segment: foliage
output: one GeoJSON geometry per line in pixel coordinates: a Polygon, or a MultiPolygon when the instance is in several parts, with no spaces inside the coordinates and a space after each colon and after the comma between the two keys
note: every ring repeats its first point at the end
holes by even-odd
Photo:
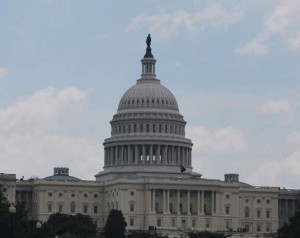
{"type": "Polygon", "coordinates": [[[194,232],[189,232],[188,234],[190,238],[224,238],[227,237],[223,234],[214,233],[206,231],[201,232],[197,231],[192,231],[194,232]]]}
{"type": "Polygon", "coordinates": [[[104,229],[104,234],[106,238],[124,238],[125,236],[125,232],[127,224],[123,215],[121,211],[113,209],[112,209],[107,219],[104,229]]]}
{"type": "Polygon", "coordinates": [[[49,218],[47,222],[42,225],[42,232],[44,237],[53,237],[57,235],[60,237],[73,238],[86,238],[92,236],[96,234],[96,227],[93,223],[91,218],[88,216],[80,214],[76,214],[75,216],[71,215],[56,213],[57,214],[52,214],[49,218]]]}
{"type": "Polygon", "coordinates": [[[295,214],[295,215],[290,218],[288,223],[285,223],[282,228],[281,227],[278,231],[279,238],[299,238],[300,236],[300,211],[298,208],[298,210],[295,214]]]}
{"type": "Polygon", "coordinates": [[[127,238],[167,238],[167,236],[162,236],[156,233],[157,232],[152,233],[144,231],[129,231],[127,235],[127,238]]]}

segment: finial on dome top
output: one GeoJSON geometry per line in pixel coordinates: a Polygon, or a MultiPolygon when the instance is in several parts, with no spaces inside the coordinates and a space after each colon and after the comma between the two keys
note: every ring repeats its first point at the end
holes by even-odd
{"type": "Polygon", "coordinates": [[[153,58],[153,56],[151,52],[151,46],[150,48],[151,42],[151,36],[149,33],[146,39],[147,48],[146,49],[146,55],[145,53],[144,58],[153,58]]]}

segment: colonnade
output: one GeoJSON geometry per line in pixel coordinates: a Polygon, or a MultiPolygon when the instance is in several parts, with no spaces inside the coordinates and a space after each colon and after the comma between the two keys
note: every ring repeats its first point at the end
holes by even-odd
{"type": "Polygon", "coordinates": [[[217,206],[218,194],[216,191],[192,190],[184,190],[162,189],[150,189],[147,194],[149,198],[149,210],[154,213],[161,214],[175,214],[179,215],[183,214],[190,215],[211,215],[215,214],[217,210],[217,206]]]}
{"type": "Polygon", "coordinates": [[[134,164],[157,164],[174,165],[178,165],[191,166],[191,148],[183,146],[168,145],[148,144],[142,144],[140,145],[136,144],[134,145],[129,145],[111,146],[105,148],[105,166],[121,165],[134,164]]]}
{"type": "Polygon", "coordinates": [[[295,214],[297,208],[297,204],[298,200],[292,199],[280,199],[279,202],[279,207],[278,205],[279,211],[279,217],[282,217],[284,221],[288,221],[289,218],[295,214]]]}

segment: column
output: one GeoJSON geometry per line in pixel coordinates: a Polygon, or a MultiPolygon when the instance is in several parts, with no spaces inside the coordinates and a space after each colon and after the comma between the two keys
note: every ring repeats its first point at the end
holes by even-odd
{"type": "Polygon", "coordinates": [[[120,160],[120,164],[123,165],[124,163],[124,147],[122,144],[121,149],[121,154],[120,158],[121,156],[120,160]]]}
{"type": "Polygon", "coordinates": [[[155,209],[155,197],[156,193],[155,195],[155,189],[153,189],[153,193],[152,196],[153,194],[152,198],[153,196],[152,203],[152,207],[154,212],[156,212],[155,209]]]}
{"type": "Polygon", "coordinates": [[[180,190],[177,190],[177,213],[178,215],[181,214],[180,211],[180,190]]]}
{"type": "Polygon", "coordinates": [[[212,195],[211,200],[212,205],[211,209],[212,215],[214,214],[215,210],[215,196],[214,191],[211,191],[211,197],[212,195]]]}
{"type": "Polygon", "coordinates": [[[190,190],[188,190],[187,193],[187,214],[190,215],[191,214],[190,209],[190,190]]]}
{"type": "Polygon", "coordinates": [[[177,154],[178,164],[182,163],[181,162],[180,153],[180,148],[178,145],[177,150],[177,154]]]}
{"type": "Polygon", "coordinates": [[[143,164],[147,163],[146,162],[146,150],[145,145],[142,145],[143,155],[143,159],[142,157],[143,161],[143,164]]]}
{"type": "Polygon", "coordinates": [[[153,146],[151,143],[150,148],[149,155],[150,153],[149,157],[150,155],[150,164],[154,163],[153,162],[153,146]]]}
{"type": "Polygon", "coordinates": [[[166,206],[167,209],[166,210],[169,215],[170,212],[169,206],[170,202],[170,196],[169,198],[170,193],[169,195],[170,191],[168,188],[166,191],[166,196],[167,194],[166,199],[167,197],[166,206]]]}
{"type": "Polygon", "coordinates": [[[202,190],[201,193],[201,212],[204,213],[204,190],[202,190]]]}
{"type": "Polygon", "coordinates": [[[172,148],[172,164],[175,165],[175,149],[173,145],[172,148]]]}
{"type": "Polygon", "coordinates": [[[148,212],[151,212],[152,210],[152,196],[151,191],[149,188],[147,191],[147,198],[149,199],[148,202],[148,212]]]}
{"type": "Polygon", "coordinates": [[[200,197],[201,195],[199,190],[198,189],[197,196],[197,213],[199,216],[201,212],[201,208],[200,197]]]}
{"type": "Polygon", "coordinates": [[[135,145],[135,164],[139,163],[138,162],[138,156],[139,158],[138,153],[138,147],[139,146],[135,145]]]}
{"type": "Polygon", "coordinates": [[[166,192],[164,188],[163,191],[163,215],[166,211],[166,192]]]}
{"type": "Polygon", "coordinates": [[[113,165],[113,147],[110,147],[110,165],[113,165]]]}
{"type": "Polygon", "coordinates": [[[168,153],[167,149],[168,151],[168,147],[166,144],[165,148],[164,157],[164,164],[168,164],[168,153]]]}
{"type": "Polygon", "coordinates": [[[157,149],[156,153],[157,157],[156,155],[157,159],[157,162],[159,165],[160,161],[160,145],[157,145],[157,149]]]}
{"type": "Polygon", "coordinates": [[[132,162],[131,153],[130,149],[130,145],[128,145],[127,148],[127,164],[131,164],[132,162]]]}

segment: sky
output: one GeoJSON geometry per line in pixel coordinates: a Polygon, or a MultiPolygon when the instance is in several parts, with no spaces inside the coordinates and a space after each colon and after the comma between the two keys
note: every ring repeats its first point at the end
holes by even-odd
{"type": "Polygon", "coordinates": [[[193,140],[193,170],[202,174],[204,178],[224,180],[224,173],[239,173],[241,181],[257,186],[270,186],[300,189],[300,33],[300,0],[254,0],[250,1],[230,0],[189,1],[175,0],[119,0],[111,1],[89,0],[1,0],[0,8],[0,173],[16,173],[18,178],[43,177],[53,175],[53,168],[59,166],[70,168],[70,175],[83,179],[94,180],[94,176],[103,168],[103,140],[110,137],[110,121],[117,110],[118,102],[127,89],[135,84],[141,73],[141,62],[146,46],[145,42],[148,32],[152,37],[152,53],[157,60],[156,73],[162,84],[171,90],[178,102],[180,111],[187,123],[185,136],[193,140]]]}

